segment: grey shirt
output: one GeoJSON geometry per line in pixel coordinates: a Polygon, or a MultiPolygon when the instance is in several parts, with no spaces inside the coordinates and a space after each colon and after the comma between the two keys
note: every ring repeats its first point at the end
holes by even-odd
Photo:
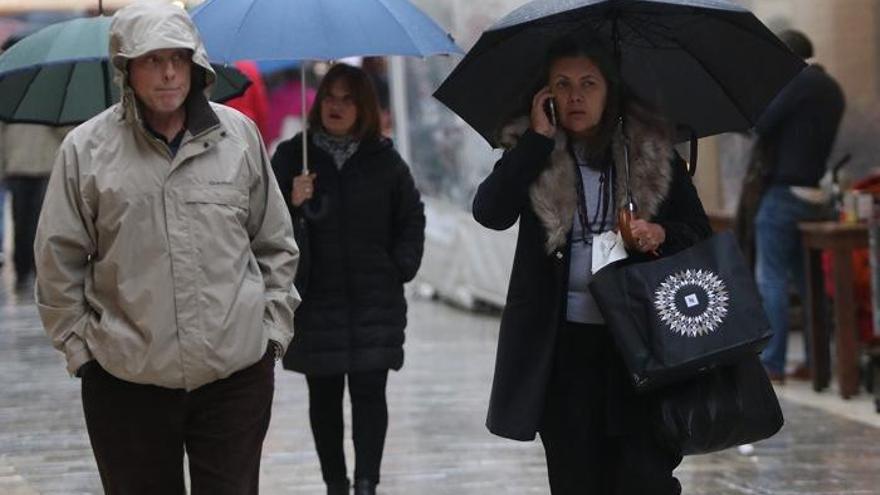
{"type": "MultiPolygon", "coordinates": [[[[592,278],[592,233],[584,233],[577,214],[575,214],[573,221],[567,301],[567,321],[579,323],[596,324],[603,324],[604,320],[598,307],[589,290],[588,285],[592,278]],[[583,242],[584,237],[590,242],[583,242]]],[[[593,221],[598,206],[597,202],[600,192],[600,172],[583,164],[579,164],[587,208],[589,226],[591,230],[596,230],[603,221],[598,217],[593,221]]],[[[607,217],[614,218],[613,209],[609,206],[606,221],[605,230],[610,230],[614,227],[613,220],[609,222],[607,217]]],[[[609,202],[612,198],[606,198],[609,202]]]]}

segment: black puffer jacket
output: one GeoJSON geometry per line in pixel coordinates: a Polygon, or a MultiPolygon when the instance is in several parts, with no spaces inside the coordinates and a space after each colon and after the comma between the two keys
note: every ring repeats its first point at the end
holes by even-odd
{"type": "Polygon", "coordinates": [[[423,205],[409,170],[388,139],[364,141],[354,155],[339,170],[328,154],[309,141],[310,170],[317,174],[314,203],[316,215],[305,215],[301,208],[294,208],[290,203],[293,178],[302,171],[302,136],[298,135],[279,146],[272,159],[272,165],[295,224],[307,226],[307,239],[297,238],[309,255],[307,287],[294,319],[295,335],[283,363],[285,368],[309,374],[332,374],[383,369],[399,369],[403,363],[403,346],[407,307],[403,292],[403,284],[413,279],[420,265],[423,251],[425,221],[423,205]]]}

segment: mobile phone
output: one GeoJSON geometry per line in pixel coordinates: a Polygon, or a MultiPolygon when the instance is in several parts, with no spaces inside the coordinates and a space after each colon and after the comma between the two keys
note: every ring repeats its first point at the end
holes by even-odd
{"type": "Polygon", "coordinates": [[[555,103],[555,99],[552,97],[545,100],[544,105],[544,111],[551,123],[554,127],[557,125],[557,121],[555,103]]]}

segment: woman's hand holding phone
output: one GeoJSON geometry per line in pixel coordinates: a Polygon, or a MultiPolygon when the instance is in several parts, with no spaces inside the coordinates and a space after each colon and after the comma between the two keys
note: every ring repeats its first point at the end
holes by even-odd
{"type": "Polygon", "coordinates": [[[557,126],[555,112],[555,106],[553,100],[553,96],[548,86],[544,86],[533,98],[530,118],[532,129],[538,133],[551,138],[555,135],[557,126]]]}

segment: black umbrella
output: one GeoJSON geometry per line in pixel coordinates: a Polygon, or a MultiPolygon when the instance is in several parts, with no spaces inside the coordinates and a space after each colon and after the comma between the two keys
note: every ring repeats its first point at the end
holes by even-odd
{"type": "Polygon", "coordinates": [[[724,0],[536,0],[512,12],[486,31],[435,93],[435,97],[464,119],[495,147],[498,129],[517,114],[525,114],[540,80],[544,57],[551,43],[562,36],[603,37],[615,48],[625,84],[636,96],[656,108],[681,129],[679,139],[750,129],[772,99],[805,65],[748,10],[724,0]]]}

